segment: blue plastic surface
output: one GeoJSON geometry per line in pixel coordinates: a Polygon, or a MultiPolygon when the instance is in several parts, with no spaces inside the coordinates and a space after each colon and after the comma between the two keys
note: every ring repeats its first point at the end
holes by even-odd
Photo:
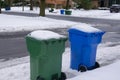
{"type": "Polygon", "coordinates": [[[5,7],[6,12],[8,10],[10,10],[10,7],[5,7]]]}
{"type": "Polygon", "coordinates": [[[65,10],[60,10],[60,13],[63,14],[64,14],[65,10]]]}
{"type": "Polygon", "coordinates": [[[89,33],[74,29],[69,29],[69,39],[71,46],[71,60],[70,67],[73,69],[78,70],[79,66],[82,65],[86,66],[88,70],[89,69],[91,68],[94,67],[96,60],[96,55],[97,45],[101,42],[102,38],[102,35],[106,32],[95,32],[89,33]]]}

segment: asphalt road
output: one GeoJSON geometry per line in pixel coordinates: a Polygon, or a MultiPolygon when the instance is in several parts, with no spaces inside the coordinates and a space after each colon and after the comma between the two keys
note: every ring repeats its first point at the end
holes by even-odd
{"type": "Polygon", "coordinates": [[[20,57],[28,55],[25,44],[25,42],[24,38],[20,37],[22,38],[5,38],[1,39],[0,37],[0,58],[4,59],[8,59],[6,60],[13,58],[20,57]]]}
{"type": "MultiPolygon", "coordinates": [[[[0,59],[5,59],[7,60],[13,58],[27,56],[28,54],[28,52],[26,48],[25,37],[29,32],[18,32],[14,33],[0,33],[0,59]]],[[[46,17],[57,19],[69,20],[70,21],[80,22],[89,23],[94,25],[94,27],[96,27],[102,30],[106,31],[106,33],[103,37],[103,42],[102,40],[103,44],[105,42],[119,42],[120,40],[120,20],[112,20],[102,19],[86,18],[75,17],[67,16],[61,16],[47,15],[46,17]]],[[[51,31],[53,31],[63,35],[66,35],[67,37],[68,33],[67,30],[69,29],[61,28],[63,29],[51,29],[51,31]]],[[[25,15],[18,13],[20,14],[19,15],[23,16],[27,16],[26,15],[29,17],[35,17],[38,15],[36,14],[25,14],[25,15]]],[[[66,47],[69,47],[69,42],[67,42],[66,45],[66,47]]],[[[10,15],[9,14],[13,15],[13,13],[11,14],[12,13],[4,13],[6,14],[10,15]]],[[[16,15],[18,15],[19,14],[16,13],[14,13],[16,15]]],[[[120,45],[120,44],[116,44],[116,45],[120,45]]]]}

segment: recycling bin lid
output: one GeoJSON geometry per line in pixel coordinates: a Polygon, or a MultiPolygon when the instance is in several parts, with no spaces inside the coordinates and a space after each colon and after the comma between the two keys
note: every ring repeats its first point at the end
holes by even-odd
{"type": "Polygon", "coordinates": [[[51,31],[45,30],[38,30],[34,31],[28,34],[27,37],[29,37],[33,38],[37,40],[44,40],[55,39],[66,38],[66,37],[57,33],[51,31]]]}
{"type": "Polygon", "coordinates": [[[99,29],[95,28],[88,24],[82,24],[81,26],[79,25],[74,26],[69,29],[68,32],[78,34],[84,36],[99,36],[104,34],[105,32],[99,29]]]}

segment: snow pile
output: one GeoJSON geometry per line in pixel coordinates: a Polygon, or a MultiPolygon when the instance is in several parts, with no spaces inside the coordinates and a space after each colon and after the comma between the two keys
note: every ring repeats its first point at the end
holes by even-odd
{"type": "Polygon", "coordinates": [[[117,62],[112,64],[101,68],[96,69],[92,71],[90,71],[80,74],[80,75],[70,79],[66,79],[69,80],[119,80],[120,78],[119,73],[120,75],[120,70],[119,69],[120,65],[120,61],[117,62]]]}
{"type": "Polygon", "coordinates": [[[34,31],[27,35],[30,37],[34,38],[38,40],[42,40],[55,39],[65,38],[65,36],[61,35],[60,35],[57,33],[51,31],[41,30],[36,30],[38,31],[34,31]]]}
{"type": "MultiPolygon", "coordinates": [[[[116,62],[117,60],[120,60],[120,45],[116,45],[117,43],[114,44],[113,43],[107,43],[107,45],[103,47],[99,47],[97,51],[97,61],[103,66],[116,62]]],[[[119,44],[119,43],[118,44],[119,44]]]]}

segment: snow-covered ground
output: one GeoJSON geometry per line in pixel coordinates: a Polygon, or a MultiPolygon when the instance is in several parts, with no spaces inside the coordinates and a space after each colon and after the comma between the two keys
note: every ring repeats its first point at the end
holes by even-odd
{"type": "MultiPolygon", "coordinates": [[[[97,61],[100,63],[101,67],[94,70],[89,71],[81,73],[82,72],[78,72],[69,68],[70,62],[70,49],[68,48],[67,47],[64,53],[63,53],[62,70],[64,72],[67,74],[67,78],[69,78],[66,80],[90,80],[88,79],[93,80],[119,80],[120,78],[119,74],[120,74],[120,45],[116,46],[114,46],[108,47],[111,45],[115,45],[112,43],[105,43],[107,44],[103,44],[99,45],[97,53],[97,61]]],[[[0,65],[3,65],[0,68],[0,76],[1,74],[0,80],[30,80],[30,69],[29,56],[26,56],[26,57],[14,59],[12,59],[8,61],[0,60],[0,65]]]]}
{"type": "Polygon", "coordinates": [[[28,17],[16,16],[8,15],[0,14],[0,23],[1,21],[0,26],[0,32],[11,32],[22,31],[26,31],[26,30],[28,31],[42,29],[57,28],[63,28],[70,27],[76,24],[79,24],[77,23],[68,21],[56,20],[43,17],[28,17]]]}
{"type": "MultiPolygon", "coordinates": [[[[119,44],[120,44],[120,42],[116,43],[113,43],[110,42],[106,43],[99,45],[97,52],[97,61],[100,63],[101,67],[97,69],[89,71],[83,73],[72,70],[69,68],[70,62],[70,49],[68,48],[67,47],[63,55],[62,70],[62,71],[66,73],[68,78],[67,80],[120,80],[120,75],[119,77],[120,72],[120,68],[119,70],[120,64],[120,45],[116,45],[119,44]]],[[[29,17],[15,16],[0,14],[0,32],[6,32],[23,31],[34,30],[50,28],[50,29],[55,28],[64,28],[73,26],[77,25],[84,26],[89,24],[71,22],[69,21],[56,20],[43,17],[29,17]]],[[[0,62],[0,80],[30,80],[29,56],[28,56],[21,58],[11,59],[7,61],[5,59],[1,59],[0,62]]],[[[76,14],[73,13],[72,15],[80,16],[80,13],[82,17],[89,17],[93,16],[94,18],[99,17],[104,18],[108,17],[112,19],[119,19],[120,17],[120,13],[109,13],[109,11],[105,10],[92,10],[88,11],[82,10],[76,10],[76,14]],[[116,16],[115,18],[111,17],[112,15],[116,16]],[[101,14],[98,13],[102,12],[101,13],[101,14]]],[[[58,13],[51,13],[47,12],[47,14],[51,14],[55,15],[56,14],[60,15],[59,10],[58,13]]],[[[16,10],[14,7],[13,11],[17,11],[21,10],[21,8],[16,10]]],[[[39,12],[37,8],[35,12],[33,10],[33,13],[39,12]]],[[[26,8],[25,9],[26,11],[24,12],[31,12],[26,8]]]]}
{"type": "MultiPolygon", "coordinates": [[[[71,9],[72,13],[71,16],[80,17],[85,17],[92,18],[96,18],[109,19],[120,20],[120,13],[110,13],[110,11],[108,10],[86,10],[80,9],[82,10],[77,10],[71,9]]],[[[29,11],[29,9],[30,8],[26,7],[24,8],[24,12],[31,13],[39,13],[39,8],[34,8],[34,11],[29,11]]],[[[46,14],[57,15],[62,15],[60,13],[60,9],[54,9],[56,10],[52,13],[49,13],[49,11],[50,10],[46,9],[46,14]]],[[[21,7],[12,7],[11,11],[23,12],[21,7]]]]}
{"type": "Polygon", "coordinates": [[[110,11],[108,10],[87,10],[89,11],[83,10],[72,10],[73,13],[72,14],[73,16],[86,17],[91,18],[95,18],[108,19],[120,20],[120,13],[110,13],[110,11]]]}

